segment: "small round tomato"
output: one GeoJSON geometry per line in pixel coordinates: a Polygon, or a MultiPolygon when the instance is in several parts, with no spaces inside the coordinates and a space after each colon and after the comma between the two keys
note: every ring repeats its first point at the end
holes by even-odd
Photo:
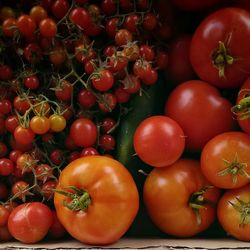
{"type": "Polygon", "coordinates": [[[30,153],[24,153],[20,155],[17,159],[16,163],[16,167],[22,171],[22,173],[28,172],[32,172],[36,167],[37,166],[37,162],[34,158],[30,153]]]}
{"type": "Polygon", "coordinates": [[[101,9],[103,12],[104,13],[107,15],[113,15],[115,14],[117,9],[116,2],[115,0],[103,0],[101,4],[101,9]]]}
{"type": "Polygon", "coordinates": [[[6,99],[2,99],[1,101],[0,99],[0,114],[6,115],[6,114],[10,113],[12,108],[12,104],[10,100],[6,99]]]}
{"type": "Polygon", "coordinates": [[[19,31],[23,36],[27,37],[31,37],[35,31],[36,29],[36,24],[32,17],[31,17],[28,15],[21,15],[17,20],[17,24],[16,22],[19,31]]]}
{"type": "Polygon", "coordinates": [[[56,149],[52,150],[52,151],[49,156],[52,163],[56,165],[58,165],[62,164],[65,159],[64,158],[64,154],[62,150],[60,149],[56,149]]]}
{"type": "Polygon", "coordinates": [[[234,237],[239,240],[246,241],[250,241],[250,227],[249,216],[250,194],[250,184],[249,184],[237,189],[227,190],[220,199],[217,208],[217,216],[220,224],[229,235],[234,237]]]}
{"type": "Polygon", "coordinates": [[[40,83],[38,77],[36,75],[32,75],[30,76],[29,76],[25,78],[24,79],[24,83],[25,87],[31,89],[31,90],[35,90],[39,87],[40,83]]]}
{"type": "Polygon", "coordinates": [[[5,176],[7,176],[13,173],[14,171],[14,164],[10,159],[6,158],[0,158],[0,175],[5,176]]]}
{"type": "Polygon", "coordinates": [[[97,152],[96,148],[92,147],[86,147],[85,149],[84,147],[80,154],[77,158],[85,156],[98,155],[99,155],[98,150],[97,152]]]}
{"type": "Polygon", "coordinates": [[[112,135],[106,134],[104,134],[100,136],[99,140],[99,144],[101,148],[105,151],[110,151],[114,149],[115,147],[115,139],[112,135]]]}
{"type": "Polygon", "coordinates": [[[157,167],[164,167],[169,165],[173,163],[180,157],[184,150],[185,144],[185,137],[182,128],[175,121],[168,117],[164,116],[152,116],[147,118],[140,123],[136,129],[133,140],[134,146],[135,151],[140,159],[146,163],[152,166],[157,167]]]}
{"type": "Polygon", "coordinates": [[[0,205],[0,227],[7,225],[9,216],[10,214],[10,210],[7,209],[4,205],[0,205]]]}
{"type": "Polygon", "coordinates": [[[78,103],[84,108],[90,108],[94,106],[96,102],[96,96],[90,91],[85,89],[81,89],[78,93],[77,98],[78,103]]]}
{"type": "Polygon", "coordinates": [[[64,80],[58,85],[60,86],[56,87],[55,94],[58,100],[63,101],[69,101],[71,99],[73,91],[73,85],[68,81],[64,80]]]}
{"type": "Polygon", "coordinates": [[[8,228],[10,232],[13,237],[21,242],[26,243],[35,243],[43,239],[48,232],[49,229],[52,224],[52,213],[49,207],[42,203],[38,202],[28,202],[30,203],[25,203],[18,206],[12,211],[9,217],[8,224],[8,228]]]}
{"type": "Polygon", "coordinates": [[[20,96],[16,96],[13,102],[13,105],[16,110],[22,114],[23,114],[30,108],[30,104],[29,103],[27,100],[28,99],[23,98],[20,96]]]}
{"type": "Polygon", "coordinates": [[[19,124],[18,117],[15,115],[10,115],[6,117],[5,122],[5,127],[9,132],[13,133],[15,129],[19,124]]]}
{"type": "Polygon", "coordinates": [[[57,66],[58,65],[60,65],[64,63],[67,57],[66,51],[64,47],[60,45],[55,46],[50,52],[49,55],[50,60],[53,64],[57,66]]]}
{"type": "Polygon", "coordinates": [[[91,79],[92,85],[93,83],[94,88],[100,91],[106,91],[110,89],[113,86],[114,82],[114,78],[112,72],[109,70],[106,69],[93,73],[93,77],[91,79]]]}
{"type": "Polygon", "coordinates": [[[107,118],[104,118],[101,124],[101,128],[102,132],[106,133],[110,133],[111,130],[115,127],[116,123],[116,122],[113,118],[109,117],[105,117],[107,118]]]}
{"type": "Polygon", "coordinates": [[[14,18],[10,17],[10,18],[5,19],[2,25],[2,29],[3,35],[8,37],[12,37],[16,34],[17,28],[17,20],[14,18]]]}
{"type": "Polygon", "coordinates": [[[66,0],[56,0],[52,5],[52,12],[55,17],[59,19],[63,18],[67,13],[70,7],[69,2],[66,0]]]}
{"type": "Polygon", "coordinates": [[[8,149],[7,145],[3,142],[0,141],[0,157],[2,157],[6,156],[7,152],[8,154],[8,149]]]}
{"type": "Polygon", "coordinates": [[[133,36],[132,36],[131,32],[126,29],[120,29],[120,31],[119,29],[115,35],[115,41],[116,45],[121,46],[125,45],[132,41],[133,36]]]}
{"type": "Polygon", "coordinates": [[[112,112],[112,110],[114,110],[117,104],[117,100],[115,95],[111,93],[105,93],[102,95],[102,99],[99,101],[98,105],[100,110],[105,113],[108,112],[112,112]]]}
{"type": "Polygon", "coordinates": [[[47,38],[51,38],[55,37],[55,36],[57,32],[57,26],[54,20],[50,18],[44,18],[39,24],[39,30],[42,36],[47,38]]]}
{"type": "Polygon", "coordinates": [[[57,114],[53,114],[49,117],[50,127],[51,131],[55,132],[59,132],[63,131],[66,126],[66,118],[65,120],[64,116],[57,114]]]}
{"type": "Polygon", "coordinates": [[[41,6],[40,5],[37,5],[33,6],[30,10],[29,15],[38,25],[40,22],[40,21],[46,18],[47,18],[48,14],[47,16],[47,11],[41,6]]]}
{"type": "Polygon", "coordinates": [[[38,135],[44,134],[48,132],[50,128],[50,119],[45,116],[41,116],[35,115],[35,117],[34,115],[30,121],[29,125],[31,129],[35,134],[40,134],[38,135]]]}
{"type": "Polygon", "coordinates": [[[81,28],[83,29],[87,29],[91,24],[91,17],[87,11],[86,9],[80,7],[76,7],[71,10],[69,17],[72,23],[76,24],[77,25],[81,28]]]}
{"type": "Polygon", "coordinates": [[[52,200],[54,196],[54,189],[55,189],[57,185],[57,181],[53,180],[48,180],[50,181],[47,181],[43,183],[41,188],[41,192],[43,196],[46,200],[52,200]]]}
{"type": "Polygon", "coordinates": [[[201,154],[201,168],[204,175],[213,185],[222,188],[226,189],[237,188],[241,187],[249,183],[250,169],[250,136],[242,132],[227,132],[218,135],[212,138],[204,147],[201,154]]]}
{"type": "Polygon", "coordinates": [[[156,15],[155,15],[152,13],[148,13],[144,16],[143,23],[143,27],[145,30],[152,31],[156,28],[158,21],[156,15]]]}
{"type": "Polygon", "coordinates": [[[153,222],[164,232],[170,235],[181,237],[191,237],[207,229],[214,221],[216,217],[216,205],[219,198],[220,192],[218,188],[211,186],[209,182],[205,179],[200,170],[199,162],[195,160],[185,159],[180,159],[171,166],[163,168],[154,168],[147,177],[143,189],[143,199],[149,215],[153,222]]]}
{"type": "MultiPolygon", "coordinates": [[[[24,49],[23,53],[24,57],[28,62],[33,64],[39,62],[41,60],[42,56],[42,50],[40,46],[36,43],[29,43],[24,49]]],[[[37,86],[37,81],[39,82],[38,78],[36,79],[29,79],[33,81],[31,82],[36,82],[35,86],[36,84],[37,86]]],[[[34,84],[28,84],[32,86],[35,84],[33,83],[34,84]]],[[[24,83],[25,85],[25,82],[24,83]]]]}
{"type": "Polygon", "coordinates": [[[30,188],[28,183],[25,181],[18,181],[14,183],[11,189],[12,195],[16,198],[18,198],[21,199],[24,203],[26,199],[26,196],[31,195],[31,194],[28,189],[30,188]]]}
{"type": "Polygon", "coordinates": [[[86,156],[78,159],[72,162],[65,168],[62,171],[59,178],[59,183],[57,187],[57,191],[54,196],[54,203],[59,220],[65,228],[73,237],[82,242],[88,244],[95,244],[99,245],[110,244],[121,238],[128,229],[137,214],[139,206],[139,197],[136,185],[130,173],[122,164],[115,160],[104,156],[86,156]],[[112,217],[112,223],[109,222],[112,217]]]}
{"type": "Polygon", "coordinates": [[[82,147],[87,147],[92,146],[95,144],[97,137],[97,127],[95,123],[89,119],[85,118],[77,118],[72,124],[70,128],[70,136],[73,140],[76,145],[82,147]]]}
{"type": "Polygon", "coordinates": [[[45,182],[53,176],[53,170],[51,166],[47,164],[41,164],[37,166],[35,170],[36,178],[44,183],[45,182]]]}
{"type": "Polygon", "coordinates": [[[25,145],[29,144],[33,142],[35,137],[35,134],[31,128],[25,128],[20,125],[18,125],[14,131],[14,137],[17,142],[21,144],[25,145]]]}

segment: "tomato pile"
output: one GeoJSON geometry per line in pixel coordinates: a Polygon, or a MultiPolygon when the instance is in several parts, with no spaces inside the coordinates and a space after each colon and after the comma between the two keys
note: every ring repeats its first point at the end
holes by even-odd
{"type": "Polygon", "coordinates": [[[34,243],[46,238],[61,239],[70,235],[86,244],[109,244],[118,240],[132,227],[143,203],[148,218],[163,234],[180,237],[191,237],[207,230],[217,220],[225,232],[238,239],[250,241],[250,115],[249,111],[250,73],[250,4],[243,0],[190,0],[60,0],[18,1],[2,0],[0,6],[0,241],[17,240],[26,243],[34,243]],[[157,89],[163,81],[164,88],[157,89]]]}

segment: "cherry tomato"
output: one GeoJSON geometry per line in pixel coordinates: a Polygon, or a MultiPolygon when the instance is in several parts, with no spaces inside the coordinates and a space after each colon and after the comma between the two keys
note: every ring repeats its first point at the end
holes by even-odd
{"type": "Polygon", "coordinates": [[[90,119],[82,118],[77,118],[72,124],[70,128],[70,135],[76,145],[82,147],[87,147],[92,146],[95,144],[97,137],[97,128],[94,122],[93,123],[90,119]]]}
{"type": "Polygon", "coordinates": [[[109,70],[105,69],[100,71],[99,71],[95,73],[91,79],[92,85],[93,83],[94,88],[100,91],[106,91],[110,89],[113,85],[114,84],[114,80],[112,72],[109,70]]]}
{"type": "Polygon", "coordinates": [[[28,88],[32,90],[36,90],[39,87],[40,83],[38,77],[36,75],[33,75],[29,76],[25,78],[24,79],[24,85],[28,88]]]}
{"type": "Polygon", "coordinates": [[[53,176],[53,170],[51,166],[47,164],[41,164],[37,166],[35,170],[36,178],[44,183],[53,176]]]}
{"type": "Polygon", "coordinates": [[[178,85],[170,94],[166,102],[165,110],[165,114],[178,122],[183,129],[186,139],[186,150],[191,151],[201,151],[205,144],[216,135],[227,131],[234,130],[236,123],[232,116],[231,110],[232,104],[227,99],[222,97],[218,89],[207,83],[199,80],[191,80],[178,85]]]}
{"type": "Polygon", "coordinates": [[[54,20],[50,18],[44,18],[39,24],[39,30],[42,36],[47,38],[51,38],[55,37],[55,36],[57,32],[57,26],[54,20]]]}
{"type": "Polygon", "coordinates": [[[85,89],[81,89],[78,93],[77,98],[78,103],[84,108],[90,108],[94,106],[96,102],[96,96],[90,91],[85,89]]]}
{"type": "Polygon", "coordinates": [[[137,214],[139,205],[139,197],[136,185],[131,175],[125,167],[117,161],[108,157],[102,156],[86,156],[78,159],[70,163],[67,167],[62,170],[57,188],[58,191],[62,190],[62,192],[56,192],[54,198],[54,202],[58,218],[67,231],[75,238],[83,243],[99,245],[110,244],[121,238],[128,229],[137,214]],[[76,202],[79,198],[83,201],[81,204],[76,202]],[[72,194],[75,194],[75,200],[72,200],[72,194]],[[109,222],[112,217],[112,223],[109,222]],[[72,191],[69,187],[73,187],[72,191]]]}
{"type": "Polygon", "coordinates": [[[70,18],[71,22],[79,26],[79,27],[83,29],[87,29],[90,26],[91,22],[91,18],[89,14],[86,9],[79,7],[75,7],[77,8],[72,9],[70,13],[70,18]]]}
{"type": "Polygon", "coordinates": [[[112,112],[112,110],[114,110],[117,104],[117,100],[115,95],[111,93],[105,93],[102,95],[102,99],[103,100],[99,101],[98,105],[100,110],[105,113],[108,112],[112,112]]]}
{"type": "Polygon", "coordinates": [[[58,100],[63,101],[69,101],[71,99],[73,91],[73,87],[71,83],[68,81],[65,80],[61,82],[59,87],[56,88],[55,93],[56,96],[58,100]]]}
{"type": "Polygon", "coordinates": [[[50,159],[53,164],[58,165],[62,164],[64,160],[64,154],[62,150],[58,149],[54,149],[50,154],[50,159]]]}
{"type": "Polygon", "coordinates": [[[114,149],[115,147],[115,139],[112,135],[106,134],[104,134],[100,136],[99,140],[99,144],[101,148],[105,151],[110,151],[114,149]]]}
{"type": "Polygon", "coordinates": [[[35,19],[35,21],[37,25],[41,22],[40,21],[48,17],[47,12],[43,7],[39,5],[36,5],[34,6],[30,9],[29,15],[34,21],[35,19]]]}
{"type": "Polygon", "coordinates": [[[65,120],[64,116],[57,114],[53,114],[49,117],[50,127],[51,131],[56,132],[60,132],[64,130],[66,126],[66,118],[65,120]]]}
{"type": "Polygon", "coordinates": [[[13,133],[15,129],[19,124],[18,117],[15,115],[10,115],[6,117],[5,122],[5,126],[8,131],[12,133],[13,133]]]}
{"type": "Polygon", "coordinates": [[[10,113],[12,108],[12,104],[10,100],[6,99],[2,99],[1,101],[0,99],[0,114],[6,115],[6,114],[10,113]]]}
{"type": "Polygon", "coordinates": [[[47,133],[49,130],[51,125],[50,124],[50,120],[45,116],[39,116],[35,115],[35,117],[34,115],[30,121],[29,125],[31,129],[35,134],[39,134],[39,135],[47,133]]]}
{"type": "Polygon", "coordinates": [[[152,166],[157,167],[164,167],[174,163],[182,154],[184,150],[185,144],[185,139],[183,131],[179,124],[170,118],[165,116],[152,116],[147,118],[140,123],[136,129],[133,139],[134,149],[140,159],[146,163],[152,166]]]}
{"type": "Polygon", "coordinates": [[[115,41],[116,45],[120,46],[125,45],[132,41],[132,36],[131,32],[126,29],[120,29],[120,31],[119,29],[115,35],[115,41]]]}
{"type": "MultiPolygon", "coordinates": [[[[42,50],[40,46],[36,43],[29,43],[24,49],[23,53],[24,57],[28,62],[33,64],[39,62],[42,58],[42,50]]],[[[38,84],[37,83],[38,79],[29,79],[32,80],[33,84],[30,85],[32,86],[33,86],[35,81],[35,86],[40,85],[38,84]]],[[[31,84],[27,84],[29,85],[31,84]]],[[[25,82],[24,83],[25,85],[25,82]]]]}
{"type": "Polygon", "coordinates": [[[5,19],[2,25],[2,29],[3,35],[8,37],[12,37],[16,34],[17,28],[17,20],[14,18],[10,17],[10,18],[5,19]]]}
{"type": "Polygon", "coordinates": [[[14,137],[17,142],[21,144],[25,145],[29,144],[33,142],[35,137],[35,134],[31,128],[25,128],[20,125],[18,125],[14,131],[14,137]]]}
{"type": "Polygon", "coordinates": [[[8,224],[8,228],[10,232],[13,237],[21,242],[26,243],[35,243],[43,239],[48,232],[49,229],[52,224],[52,213],[49,207],[42,203],[38,202],[28,202],[30,203],[25,203],[18,206],[12,211],[9,217],[8,224]]]}
{"type": "Polygon", "coordinates": [[[14,171],[14,164],[10,159],[6,158],[0,158],[0,175],[5,176],[7,176],[13,173],[14,171]]]}
{"type": "Polygon", "coordinates": [[[8,210],[5,206],[1,205],[0,206],[0,227],[7,225],[9,216],[10,214],[10,210],[8,210]]]}
{"type": "Polygon", "coordinates": [[[143,199],[149,215],[155,224],[164,232],[170,235],[181,237],[191,237],[205,230],[215,221],[216,215],[216,204],[219,198],[220,193],[219,189],[211,186],[209,182],[205,179],[200,170],[199,162],[195,160],[185,159],[180,159],[171,166],[163,168],[154,168],[146,179],[143,190],[143,199]]]}
{"type": "Polygon", "coordinates": [[[84,147],[80,154],[77,158],[85,156],[98,155],[99,155],[98,151],[93,147],[86,147],[85,149],[84,147]]]}
{"type": "Polygon", "coordinates": [[[239,240],[246,241],[250,241],[250,225],[248,217],[248,212],[250,196],[250,183],[240,188],[231,190],[227,190],[223,195],[219,201],[217,210],[217,214],[220,224],[229,235],[239,240]]]}
{"type": "Polygon", "coordinates": [[[31,37],[35,31],[36,29],[36,24],[32,17],[31,17],[28,15],[21,15],[17,20],[17,24],[16,22],[19,31],[23,36],[27,37],[31,37]]]}
{"type": "Polygon", "coordinates": [[[69,2],[66,0],[56,0],[52,5],[52,12],[55,17],[59,19],[63,18],[67,13],[70,7],[69,2]]]}
{"type": "Polygon", "coordinates": [[[240,132],[227,132],[218,135],[212,138],[204,147],[201,154],[201,168],[204,175],[213,185],[222,188],[226,189],[237,188],[241,187],[249,183],[250,167],[250,135],[240,132]]]}

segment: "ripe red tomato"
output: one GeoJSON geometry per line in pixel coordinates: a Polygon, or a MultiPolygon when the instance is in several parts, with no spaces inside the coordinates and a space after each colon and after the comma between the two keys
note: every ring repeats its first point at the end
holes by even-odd
{"type": "Polygon", "coordinates": [[[36,24],[34,20],[28,15],[21,15],[17,20],[17,24],[16,22],[19,31],[23,36],[27,37],[31,37],[35,31],[36,29],[36,24]]]}
{"type": "Polygon", "coordinates": [[[249,178],[250,174],[250,136],[242,132],[227,132],[218,135],[211,139],[204,147],[201,154],[201,168],[203,173],[208,180],[215,186],[226,189],[242,187],[250,182],[249,178]]]}
{"type": "Polygon", "coordinates": [[[90,108],[95,105],[96,101],[96,96],[90,91],[83,88],[84,89],[82,89],[78,92],[77,99],[78,103],[84,108],[90,108]]]}
{"type": "Polygon", "coordinates": [[[20,205],[13,209],[9,217],[8,224],[8,228],[12,236],[16,239],[24,243],[35,243],[43,239],[47,233],[49,229],[52,224],[52,213],[49,207],[42,203],[38,202],[31,202],[29,203],[25,203],[20,205]]]}
{"type": "Polygon", "coordinates": [[[250,39],[250,13],[244,9],[236,8],[225,8],[214,12],[204,19],[197,28],[193,36],[190,48],[190,57],[192,65],[199,78],[212,84],[220,88],[233,88],[240,87],[245,79],[248,77],[248,73],[250,70],[250,48],[247,41],[250,39]]]}
{"type": "Polygon", "coordinates": [[[250,188],[250,184],[249,184],[237,189],[227,190],[223,195],[219,201],[217,209],[217,214],[220,224],[229,235],[234,237],[239,240],[246,241],[250,241],[250,231],[249,212],[250,188]]]}
{"type": "Polygon", "coordinates": [[[191,80],[178,85],[170,94],[166,102],[165,110],[165,114],[178,122],[183,129],[186,139],[186,149],[189,151],[201,151],[205,144],[212,138],[218,134],[235,129],[234,128],[236,123],[232,116],[231,109],[232,105],[227,99],[222,97],[219,91],[211,85],[205,82],[198,80],[191,80]]]}
{"type": "Polygon", "coordinates": [[[100,91],[106,91],[110,89],[113,85],[114,83],[114,79],[113,75],[111,71],[107,69],[105,69],[100,71],[99,71],[93,74],[93,77],[91,79],[92,85],[93,83],[94,88],[100,91]]]}
{"type": "Polygon", "coordinates": [[[207,229],[214,221],[216,217],[216,204],[219,198],[220,193],[219,189],[211,186],[201,173],[199,162],[195,160],[185,159],[180,159],[171,166],[163,168],[154,168],[146,179],[143,190],[143,199],[149,215],[155,224],[164,232],[171,235],[179,237],[191,237],[207,229]]]}
{"type": "Polygon", "coordinates": [[[55,94],[58,99],[58,100],[63,101],[69,101],[71,99],[73,91],[73,87],[71,83],[69,81],[63,80],[57,88],[56,87],[55,94]]]}
{"type": "Polygon", "coordinates": [[[139,206],[139,197],[136,185],[130,173],[122,164],[115,160],[104,156],[86,156],[78,159],[70,163],[67,167],[63,169],[59,178],[59,183],[54,198],[54,202],[58,218],[67,231],[75,238],[80,241],[87,244],[94,244],[99,245],[110,244],[120,239],[128,229],[137,214],[139,206]],[[78,202],[81,198],[81,203],[78,202]],[[65,196],[60,190],[64,192],[65,196]],[[70,187],[74,187],[72,190],[70,187]]]}
{"type": "Polygon", "coordinates": [[[50,18],[44,18],[39,24],[39,30],[42,36],[47,38],[51,38],[55,37],[55,36],[57,32],[57,26],[54,20],[50,18]]]}
{"type": "Polygon", "coordinates": [[[85,8],[77,7],[71,10],[69,18],[70,18],[71,22],[77,25],[83,29],[87,29],[91,24],[91,17],[85,8]]]}
{"type": "Polygon", "coordinates": [[[120,46],[125,45],[132,41],[132,36],[131,32],[126,29],[121,29],[119,30],[118,30],[115,36],[115,41],[116,45],[120,46]]]}
{"type": "Polygon", "coordinates": [[[13,37],[16,32],[17,28],[17,20],[14,18],[10,17],[10,18],[5,19],[3,23],[2,24],[2,29],[3,35],[9,37],[13,37]]]}
{"type": "Polygon", "coordinates": [[[73,140],[76,145],[82,147],[89,147],[94,145],[96,141],[97,137],[97,128],[95,123],[89,119],[85,118],[77,118],[72,124],[70,128],[70,136],[73,140]]]}
{"type": "Polygon", "coordinates": [[[59,19],[63,18],[66,15],[68,10],[69,10],[70,6],[68,1],[66,0],[56,0],[52,5],[52,12],[55,17],[59,19]]]}
{"type": "Polygon", "coordinates": [[[35,137],[35,134],[31,128],[25,128],[20,125],[19,125],[15,128],[14,133],[14,137],[17,142],[21,144],[26,145],[32,143],[35,137]]]}
{"type": "Polygon", "coordinates": [[[136,129],[133,140],[134,148],[136,153],[142,161],[152,166],[157,167],[163,167],[168,166],[174,163],[180,157],[183,152],[185,145],[185,139],[183,131],[181,127],[175,121],[168,117],[164,116],[152,116],[142,121],[136,129]]]}
{"type": "Polygon", "coordinates": [[[0,175],[5,176],[7,176],[13,173],[14,171],[14,164],[10,159],[6,158],[0,158],[0,175]]]}
{"type": "Polygon", "coordinates": [[[236,115],[236,118],[241,129],[245,132],[249,134],[250,134],[250,127],[249,104],[249,99],[248,95],[250,91],[250,77],[248,77],[241,87],[241,88],[238,93],[238,96],[236,101],[236,105],[232,108],[232,112],[236,115]]]}
{"type": "MultiPolygon", "coordinates": [[[[32,75],[30,76],[29,76],[25,78],[24,79],[24,83],[25,87],[26,87],[32,90],[36,90],[39,87],[40,83],[38,77],[36,75],[32,75]]],[[[34,55],[35,54],[32,54],[32,59],[34,55]]]]}

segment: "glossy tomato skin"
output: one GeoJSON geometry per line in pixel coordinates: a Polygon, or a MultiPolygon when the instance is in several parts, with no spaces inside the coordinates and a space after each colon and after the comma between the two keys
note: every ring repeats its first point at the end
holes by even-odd
{"type": "Polygon", "coordinates": [[[193,67],[199,78],[212,84],[220,88],[233,88],[240,87],[245,79],[247,78],[250,67],[250,48],[247,41],[250,39],[250,13],[244,9],[236,8],[225,8],[214,12],[202,21],[197,28],[193,36],[190,49],[190,59],[193,67]],[[227,50],[227,54],[233,58],[233,62],[225,65],[224,77],[219,75],[219,71],[214,62],[215,50],[218,49],[219,42],[223,42],[227,50]]]}
{"type": "Polygon", "coordinates": [[[241,214],[237,209],[235,206],[240,206],[240,202],[238,201],[241,201],[249,205],[250,197],[250,184],[248,184],[238,189],[228,190],[224,193],[220,200],[218,204],[217,212],[217,216],[219,221],[221,225],[228,234],[234,237],[239,240],[246,241],[250,241],[250,225],[249,220],[244,222],[247,222],[243,224],[241,222],[241,214]]]}
{"type": "Polygon", "coordinates": [[[236,123],[232,116],[231,110],[232,104],[226,99],[222,97],[217,89],[208,83],[198,80],[191,80],[178,85],[170,94],[166,102],[165,109],[165,114],[179,123],[183,130],[186,137],[186,150],[188,151],[199,152],[210,139],[220,133],[235,129],[236,123]]]}
{"type": "Polygon", "coordinates": [[[216,204],[220,195],[220,189],[211,186],[205,193],[203,197],[213,202],[215,206],[207,205],[200,209],[201,223],[198,225],[196,215],[194,211],[189,205],[190,199],[193,193],[198,191],[210,185],[208,181],[204,177],[201,172],[199,162],[195,160],[185,159],[180,159],[171,166],[164,168],[154,168],[148,176],[145,182],[143,192],[143,199],[149,215],[154,223],[164,232],[170,235],[181,237],[191,237],[207,229],[212,224],[216,217],[216,204]]]}
{"type": "Polygon", "coordinates": [[[183,131],[179,124],[172,119],[168,117],[164,116],[152,116],[142,121],[136,129],[133,140],[134,146],[135,151],[141,160],[150,165],[156,167],[164,167],[170,165],[176,161],[180,157],[183,152],[185,145],[185,139],[183,131]]]}
{"type": "Polygon", "coordinates": [[[57,189],[67,190],[68,186],[74,186],[78,188],[86,190],[89,194],[91,199],[91,203],[85,211],[73,211],[67,208],[63,205],[64,199],[67,203],[71,199],[55,192],[54,202],[58,218],[67,231],[75,238],[80,241],[87,244],[97,244],[99,245],[110,244],[116,241],[126,232],[133,221],[138,210],[139,204],[139,198],[137,189],[134,180],[126,168],[122,164],[115,160],[104,156],[87,156],[78,159],[70,163],[61,173],[57,189]]]}
{"type": "Polygon", "coordinates": [[[24,243],[34,243],[39,241],[43,239],[47,233],[52,223],[52,213],[49,207],[39,202],[31,202],[29,203],[24,203],[20,205],[13,209],[8,220],[8,228],[12,236],[16,239],[24,243]]]}
{"type": "Polygon", "coordinates": [[[250,171],[250,137],[248,134],[241,132],[227,132],[218,135],[211,139],[205,146],[202,151],[201,156],[201,168],[203,173],[210,182],[214,185],[220,188],[229,189],[234,188],[238,188],[245,185],[249,183],[249,179],[250,171]],[[233,165],[231,166],[237,168],[237,162],[246,165],[242,168],[246,172],[245,176],[239,173],[236,176],[235,182],[234,182],[231,174],[222,175],[218,174],[224,170],[229,167],[229,163],[233,165]]]}

